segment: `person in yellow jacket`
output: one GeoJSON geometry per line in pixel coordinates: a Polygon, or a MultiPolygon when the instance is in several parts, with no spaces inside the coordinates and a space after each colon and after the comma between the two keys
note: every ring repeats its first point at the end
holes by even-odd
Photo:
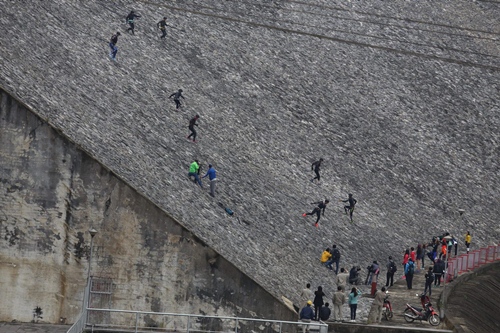
{"type": "Polygon", "coordinates": [[[467,233],[465,236],[465,242],[467,253],[468,254],[470,250],[471,236],[470,232],[468,230],[467,233]]]}
{"type": "Polygon", "coordinates": [[[330,260],[332,256],[330,249],[331,248],[327,248],[322,254],[320,259],[321,263],[331,270],[333,269],[331,260],[330,260]]]}

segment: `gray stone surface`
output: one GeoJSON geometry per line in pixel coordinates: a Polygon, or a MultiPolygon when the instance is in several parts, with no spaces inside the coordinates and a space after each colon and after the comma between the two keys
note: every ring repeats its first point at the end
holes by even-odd
{"type": "Polygon", "coordinates": [[[333,289],[333,277],[317,263],[322,249],[337,242],[343,254],[342,265],[365,264],[374,259],[383,259],[445,230],[461,235],[468,227],[474,231],[473,244],[498,242],[499,190],[499,21],[500,11],[497,3],[482,1],[272,1],[175,1],[98,1],[70,2],[61,0],[33,2],[1,0],[0,84],[63,133],[275,295],[284,295],[295,301],[305,282],[324,285],[328,295],[333,289]],[[195,158],[214,164],[219,173],[218,197],[213,199],[186,179],[187,166],[195,158]],[[312,208],[310,203],[326,197],[332,200],[318,229],[312,227],[312,219],[303,219],[299,214],[312,208]],[[359,201],[353,226],[348,223],[336,198],[345,198],[350,191],[359,201]],[[199,143],[194,145],[186,141],[188,118],[200,113],[199,143]],[[131,7],[141,13],[135,36],[126,35],[123,18],[131,7]],[[321,186],[310,184],[310,163],[322,155],[325,159],[321,186]],[[107,60],[107,43],[112,32],[121,31],[117,64],[107,60]],[[175,29],[169,29],[169,38],[161,42],[153,24],[166,14],[175,29]],[[185,108],[177,113],[167,95],[182,87],[186,98],[185,108]],[[228,218],[217,202],[231,207],[240,219],[228,218]],[[466,216],[458,218],[457,209],[466,208],[466,216]]]}
{"type": "Polygon", "coordinates": [[[36,323],[6,323],[0,322],[0,333],[65,333],[71,327],[67,325],[55,325],[36,323]]]}

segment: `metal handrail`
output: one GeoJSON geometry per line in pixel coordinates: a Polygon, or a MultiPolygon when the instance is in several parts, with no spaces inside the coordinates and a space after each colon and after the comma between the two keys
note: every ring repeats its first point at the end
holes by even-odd
{"type": "Polygon", "coordinates": [[[85,328],[87,320],[87,310],[89,298],[90,286],[90,280],[88,280],[88,282],[85,288],[84,293],[82,311],[79,316],[75,323],[71,326],[67,332],[68,333],[82,333],[85,328]]]}
{"type": "MultiPolygon", "coordinates": [[[[240,321],[257,322],[277,324],[280,333],[282,332],[283,324],[288,324],[296,326],[303,325],[319,327],[319,331],[326,333],[328,330],[328,325],[320,321],[308,323],[304,322],[276,320],[268,319],[223,316],[203,315],[191,314],[162,312],[140,311],[128,310],[112,309],[90,308],[86,308],[86,310],[89,314],[92,312],[119,313],[124,314],[131,314],[135,319],[135,323],[127,326],[86,322],[86,326],[90,326],[94,328],[98,327],[102,329],[106,327],[118,327],[122,328],[126,327],[130,328],[130,332],[139,332],[143,327],[139,327],[139,321],[140,315],[168,316],[188,318],[185,330],[188,333],[193,330],[190,324],[194,321],[190,318],[216,319],[223,320],[231,320],[235,322],[234,327],[234,332],[238,333],[238,326],[240,321]]],[[[168,330],[161,328],[148,328],[148,330],[168,330]]]]}

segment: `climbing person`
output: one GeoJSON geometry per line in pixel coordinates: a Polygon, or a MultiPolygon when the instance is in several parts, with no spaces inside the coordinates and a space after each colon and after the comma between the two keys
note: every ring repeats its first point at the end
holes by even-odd
{"type": "Polygon", "coordinates": [[[196,138],[197,134],[196,129],[195,131],[194,126],[198,126],[198,124],[196,124],[196,122],[199,118],[199,115],[195,115],[195,117],[194,117],[190,120],[189,125],[188,127],[191,132],[191,133],[188,137],[187,135],[187,139],[190,139],[192,136],[192,141],[195,142],[196,142],[196,138]]]}
{"type": "Polygon", "coordinates": [[[329,269],[331,270],[333,269],[331,265],[333,263],[329,260],[332,256],[330,248],[326,248],[322,253],[321,255],[320,262],[324,265],[329,269]]]}
{"type": "Polygon", "coordinates": [[[323,162],[323,158],[320,158],[319,160],[312,163],[311,167],[311,171],[315,170],[314,171],[316,175],[316,176],[309,181],[314,182],[315,179],[317,179],[317,183],[321,182],[320,181],[320,177],[319,170],[320,172],[321,163],[323,162]]]}
{"type": "Polygon", "coordinates": [[[393,286],[394,282],[394,274],[397,270],[397,267],[391,255],[390,257],[389,255],[387,265],[386,264],[387,269],[386,280],[386,287],[393,286]]]}
{"type": "Polygon", "coordinates": [[[332,301],[333,303],[333,317],[334,321],[342,321],[342,309],[343,303],[344,305],[346,301],[346,297],[343,290],[341,286],[337,286],[337,290],[333,295],[332,301]]]}
{"type": "Polygon", "coordinates": [[[307,305],[308,300],[313,299],[314,293],[310,288],[311,287],[310,283],[307,283],[306,286],[307,287],[303,289],[301,293],[300,298],[302,302],[302,305],[305,306],[307,305]]]}
{"type": "Polygon", "coordinates": [[[411,290],[412,288],[412,284],[415,267],[413,260],[410,257],[408,261],[409,262],[405,265],[405,269],[404,271],[406,279],[407,287],[407,289],[411,290]]]}
{"type": "Polygon", "coordinates": [[[468,232],[467,230],[467,234],[465,236],[465,240],[466,250],[467,254],[468,254],[470,250],[471,238],[472,237],[469,230],[468,232]]]}
{"type": "Polygon", "coordinates": [[[134,22],[136,18],[140,18],[142,16],[135,14],[134,10],[132,10],[126,17],[126,23],[130,24],[129,25],[129,28],[126,30],[132,32],[132,34],[136,34],[134,32],[135,26],[134,22]]]}
{"type": "Polygon", "coordinates": [[[181,89],[180,89],[176,92],[171,94],[168,98],[174,97],[174,101],[176,104],[176,109],[179,109],[181,106],[180,98],[185,99],[183,95],[182,94],[183,90],[181,89]]]}
{"type": "Polygon", "coordinates": [[[381,290],[377,290],[374,294],[374,300],[372,303],[368,316],[367,324],[381,323],[382,312],[382,308],[384,303],[385,293],[386,289],[383,286],[381,290]]]}
{"type": "Polygon", "coordinates": [[[320,285],[315,292],[314,291],[315,297],[313,302],[314,306],[314,320],[318,320],[319,314],[319,310],[324,303],[323,298],[325,296],[326,296],[324,292],[323,293],[322,288],[320,285]]]}
{"type": "Polygon", "coordinates": [[[157,23],[157,28],[161,30],[162,34],[162,36],[160,38],[162,39],[166,37],[166,33],[167,21],[166,23],[167,18],[165,17],[163,17],[163,19],[157,23]]]}
{"type": "Polygon", "coordinates": [[[120,32],[116,32],[116,34],[112,35],[109,45],[110,49],[110,53],[109,56],[111,60],[116,61],[116,57],[118,50],[118,49],[116,45],[118,41],[118,37],[121,35],[120,32]]]}
{"type": "Polygon", "coordinates": [[[425,283],[424,294],[426,294],[428,289],[429,292],[429,297],[431,296],[432,292],[432,284],[434,281],[433,267],[429,267],[427,272],[425,275],[425,283]]]}
{"type": "Polygon", "coordinates": [[[215,197],[215,189],[217,180],[216,175],[216,171],[213,167],[212,164],[209,164],[209,168],[206,173],[202,178],[204,178],[208,176],[210,181],[210,195],[213,197],[215,197]]]}
{"type": "Polygon", "coordinates": [[[331,310],[329,307],[329,303],[327,302],[322,308],[321,306],[319,317],[321,321],[327,321],[329,318],[331,314],[331,310]]]}
{"type": "Polygon", "coordinates": [[[202,183],[199,177],[199,172],[200,166],[198,160],[195,160],[195,161],[191,163],[189,170],[188,176],[191,180],[191,177],[194,177],[194,182],[196,182],[200,185],[199,186],[203,188],[202,183]]]}
{"type": "Polygon", "coordinates": [[[348,297],[348,302],[350,309],[350,320],[351,322],[355,322],[356,318],[356,313],[359,296],[361,295],[360,291],[355,287],[353,287],[348,297]]]}
{"type": "Polygon", "coordinates": [[[336,244],[333,244],[331,254],[332,252],[331,262],[336,264],[335,273],[336,274],[338,274],[340,258],[340,252],[336,244]]]}
{"type": "Polygon", "coordinates": [[[357,200],[353,198],[353,196],[354,195],[350,194],[348,195],[348,199],[344,200],[340,200],[340,201],[345,203],[348,202],[349,204],[349,206],[344,206],[345,214],[348,215],[349,213],[351,222],[353,222],[353,214],[355,206],[357,202],[357,200]]]}
{"type": "MultiPolygon", "coordinates": [[[[315,319],[314,318],[314,314],[313,310],[310,305],[314,304],[309,300],[308,299],[306,306],[304,306],[300,312],[299,316],[299,320],[302,322],[307,323],[311,323],[311,320],[315,319]]],[[[302,325],[303,329],[303,333],[309,332],[309,329],[310,325],[302,325]]]]}
{"type": "Polygon", "coordinates": [[[315,202],[310,204],[314,204],[318,205],[318,206],[314,208],[312,212],[308,213],[303,213],[302,216],[312,215],[316,214],[317,215],[317,219],[314,225],[315,225],[317,228],[319,224],[318,223],[321,217],[321,213],[324,217],[326,206],[329,202],[329,200],[323,200],[325,201],[315,202]]]}

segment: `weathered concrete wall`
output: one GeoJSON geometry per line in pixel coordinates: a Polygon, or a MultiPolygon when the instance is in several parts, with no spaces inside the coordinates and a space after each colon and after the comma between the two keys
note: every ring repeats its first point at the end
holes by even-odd
{"type": "Polygon", "coordinates": [[[0,98],[0,235],[0,287],[1,293],[0,320],[31,321],[34,307],[41,306],[44,322],[58,322],[60,317],[66,317],[70,323],[80,311],[87,273],[90,239],[87,230],[92,226],[99,231],[94,240],[94,256],[92,262],[92,276],[111,278],[115,286],[112,302],[114,308],[150,311],[249,316],[297,319],[287,308],[262,288],[154,205],[81,150],[2,91],[0,98]]]}

